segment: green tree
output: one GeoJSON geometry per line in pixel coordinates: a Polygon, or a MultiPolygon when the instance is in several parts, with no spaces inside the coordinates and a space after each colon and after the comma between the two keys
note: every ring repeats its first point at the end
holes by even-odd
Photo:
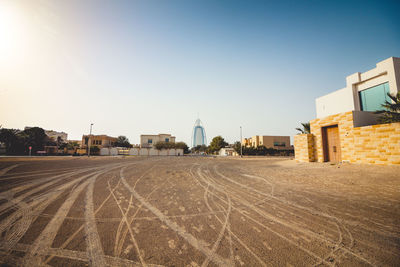
{"type": "Polygon", "coordinates": [[[124,147],[128,148],[132,146],[131,145],[128,138],[125,136],[118,136],[117,140],[114,145],[114,146],[119,147],[124,147]]]}
{"type": "Polygon", "coordinates": [[[222,148],[228,145],[228,144],[224,139],[222,136],[217,136],[213,138],[210,144],[209,149],[210,153],[213,153],[220,150],[222,148]]]}
{"type": "Polygon", "coordinates": [[[308,122],[306,123],[301,123],[302,127],[303,128],[296,128],[297,132],[298,131],[302,134],[309,134],[311,133],[310,128],[310,123],[308,122]]]}
{"type": "Polygon", "coordinates": [[[72,150],[70,149],[75,149],[76,147],[80,147],[79,146],[78,142],[74,141],[72,142],[68,142],[66,147],[68,148],[66,149],[72,150]]]}
{"type": "Polygon", "coordinates": [[[93,155],[97,155],[99,153],[100,149],[98,146],[91,146],[90,149],[90,154],[93,155]]]}
{"type": "Polygon", "coordinates": [[[192,148],[192,152],[196,153],[201,152],[206,152],[208,149],[209,148],[205,145],[197,145],[197,146],[192,148]]]}
{"type": "Polygon", "coordinates": [[[68,143],[67,141],[62,139],[61,136],[57,136],[57,138],[56,143],[58,148],[61,149],[65,149],[63,148],[67,147],[68,143]]]}
{"type": "Polygon", "coordinates": [[[396,95],[392,95],[389,93],[387,94],[393,102],[385,101],[385,103],[381,106],[385,109],[374,112],[377,114],[381,114],[382,115],[378,118],[378,122],[383,123],[385,123],[400,122],[400,93],[399,91],[396,95]]]}
{"type": "Polygon", "coordinates": [[[241,153],[241,143],[242,142],[238,141],[234,143],[233,147],[235,151],[239,154],[241,153]]]}
{"type": "Polygon", "coordinates": [[[14,154],[16,155],[27,154],[29,150],[29,146],[33,147],[32,148],[32,152],[34,153],[39,150],[43,150],[44,146],[49,142],[49,139],[45,132],[42,128],[38,127],[33,127],[22,131],[15,129],[10,129],[0,128],[0,142],[4,143],[6,147],[7,154],[14,154]]]}
{"type": "Polygon", "coordinates": [[[1,128],[0,131],[0,142],[4,143],[6,149],[6,153],[9,154],[16,154],[18,151],[17,147],[20,146],[20,141],[21,141],[18,135],[18,134],[20,131],[16,129],[11,129],[1,128]]]}
{"type": "Polygon", "coordinates": [[[32,152],[34,153],[39,150],[43,150],[46,143],[49,139],[45,132],[42,128],[38,127],[33,127],[23,131],[21,137],[24,138],[24,149],[26,153],[28,151],[28,147],[31,146],[32,148],[32,152]]]}
{"type": "Polygon", "coordinates": [[[187,144],[183,142],[176,142],[178,143],[168,142],[160,141],[155,144],[154,147],[159,150],[164,149],[183,149],[185,154],[189,152],[187,144]]]}
{"type": "Polygon", "coordinates": [[[184,154],[188,154],[189,152],[189,148],[185,142],[178,142],[176,143],[175,144],[175,148],[178,149],[183,149],[184,153],[184,154]]]}

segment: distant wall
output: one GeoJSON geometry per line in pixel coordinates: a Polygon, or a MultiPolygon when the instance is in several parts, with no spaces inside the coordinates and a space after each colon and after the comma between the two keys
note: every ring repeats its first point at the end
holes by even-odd
{"type": "Polygon", "coordinates": [[[116,148],[102,148],[100,151],[100,155],[105,156],[127,155],[136,156],[183,156],[184,152],[183,149],[165,149],[159,150],[152,148],[130,148],[129,153],[125,153],[125,150],[123,150],[116,148]]]}
{"type": "Polygon", "coordinates": [[[139,149],[137,148],[131,148],[129,151],[129,155],[139,155],[139,149]]]}

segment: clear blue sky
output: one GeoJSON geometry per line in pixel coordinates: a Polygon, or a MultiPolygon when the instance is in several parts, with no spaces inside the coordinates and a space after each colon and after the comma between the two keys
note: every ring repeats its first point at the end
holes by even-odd
{"type": "Polygon", "coordinates": [[[346,76],[374,68],[376,63],[391,56],[400,56],[400,1],[151,1],[81,1],[22,1],[0,0],[0,41],[6,45],[0,46],[0,125],[11,128],[22,128],[27,125],[68,132],[70,139],[79,139],[89,131],[89,123],[94,122],[94,134],[126,135],[132,143],[138,143],[140,134],[172,133],[180,140],[190,143],[192,128],[198,113],[205,127],[208,139],[221,134],[229,143],[239,139],[239,126],[243,126],[243,137],[255,135],[294,135],[299,124],[315,118],[315,98],[344,87],[346,76]]]}

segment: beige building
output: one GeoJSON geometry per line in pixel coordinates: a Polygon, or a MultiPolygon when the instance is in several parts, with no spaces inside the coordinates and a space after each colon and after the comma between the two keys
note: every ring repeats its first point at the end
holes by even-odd
{"type": "Polygon", "coordinates": [[[290,149],[291,148],[290,141],[290,137],[288,136],[257,136],[259,135],[243,139],[242,142],[242,146],[249,147],[255,147],[264,146],[267,148],[272,148],[282,150],[290,149]]]}
{"type": "Polygon", "coordinates": [[[108,136],[106,135],[83,135],[82,137],[81,148],[86,149],[88,146],[89,141],[91,146],[96,146],[100,148],[107,147],[113,147],[115,143],[117,140],[117,138],[108,136]]]}
{"type": "Polygon", "coordinates": [[[391,102],[386,93],[395,94],[400,90],[400,58],[392,57],[378,63],[375,68],[366,72],[352,74],[346,78],[347,87],[316,99],[317,118],[310,121],[311,134],[296,135],[294,139],[295,145],[295,157],[297,161],[340,162],[383,164],[400,164],[400,122],[394,123],[378,124],[377,115],[374,111],[383,109],[381,105],[387,101],[391,102]]]}
{"type": "Polygon", "coordinates": [[[173,136],[170,134],[159,134],[157,135],[141,135],[140,138],[140,147],[145,148],[150,148],[152,147],[159,142],[168,142],[175,143],[175,136],[173,136]]]}

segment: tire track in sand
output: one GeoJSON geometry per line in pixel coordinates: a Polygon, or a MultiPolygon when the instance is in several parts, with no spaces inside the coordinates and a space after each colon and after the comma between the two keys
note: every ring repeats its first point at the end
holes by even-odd
{"type": "MultiPolygon", "coordinates": [[[[65,259],[69,259],[86,262],[89,260],[87,253],[82,251],[77,251],[65,249],[57,248],[50,248],[47,253],[48,255],[52,255],[53,257],[57,257],[65,259]]],[[[121,266],[138,267],[142,266],[141,264],[128,259],[119,258],[106,255],[104,255],[106,264],[105,266],[121,266]]],[[[30,250],[31,245],[18,243],[13,250],[14,251],[22,252],[26,252],[30,250]]],[[[13,257],[13,264],[16,266],[21,266],[21,261],[18,257],[13,257]]],[[[163,267],[162,265],[152,264],[148,264],[148,266],[153,267],[163,267]]],[[[48,266],[50,265],[44,264],[41,266],[48,266]]],[[[2,262],[3,258],[0,258],[0,262],[2,262]]],[[[10,262],[8,258],[6,262],[10,262]]],[[[0,240],[0,247],[2,243],[0,240]]]]}
{"type": "Polygon", "coordinates": [[[196,239],[194,236],[187,232],[181,227],[174,222],[173,222],[167,217],[159,210],[148,202],[131,187],[127,182],[123,174],[123,170],[122,168],[120,174],[122,182],[127,189],[131,192],[136,199],[140,202],[150,211],[157,216],[159,220],[167,225],[170,229],[174,231],[184,239],[192,246],[196,249],[203,253],[206,257],[210,257],[211,261],[218,265],[223,266],[230,266],[230,261],[216,254],[212,254],[212,251],[208,248],[206,243],[204,241],[196,239]]]}
{"type": "Polygon", "coordinates": [[[85,216],[85,230],[86,234],[85,238],[87,246],[87,252],[89,260],[89,266],[106,266],[106,262],[104,256],[104,252],[102,247],[100,238],[98,233],[95,219],[93,198],[94,188],[94,183],[99,175],[98,173],[90,182],[86,193],[84,214],[85,216]]]}
{"type": "MultiPolygon", "coordinates": [[[[221,187],[214,182],[212,182],[212,179],[205,177],[207,176],[205,172],[204,173],[204,177],[201,173],[201,166],[198,166],[198,172],[197,170],[198,177],[202,178],[201,179],[207,186],[201,184],[201,182],[196,177],[193,173],[192,168],[193,168],[198,164],[195,164],[189,171],[194,180],[206,191],[207,191],[210,186],[214,188],[217,191],[222,192],[223,190],[221,187]]],[[[228,228],[229,237],[231,240],[231,236],[235,238],[239,244],[243,246],[254,258],[256,260],[259,262],[260,266],[267,266],[265,262],[253,251],[235,234],[230,230],[230,226],[228,223],[229,229],[228,228]]],[[[227,204],[223,199],[216,194],[210,191],[210,194],[215,196],[218,199],[227,204]]],[[[217,216],[215,216],[215,217],[221,225],[223,225],[223,221],[217,216]]],[[[232,204],[232,208],[237,209],[233,206],[232,204]]],[[[233,256],[233,250],[231,255],[233,256]]],[[[221,206],[223,209],[222,205],[221,206]]]]}
{"type": "MultiPolygon", "coordinates": [[[[2,233],[7,227],[11,225],[19,219],[24,217],[31,210],[37,205],[42,202],[44,203],[48,203],[50,199],[54,199],[67,189],[69,187],[94,174],[89,174],[71,181],[65,184],[59,186],[55,188],[50,192],[45,192],[42,196],[38,197],[28,204],[27,203],[26,209],[19,209],[13,213],[0,223],[0,233],[2,233]],[[41,200],[44,199],[44,201],[41,200]]],[[[14,203],[22,202],[25,197],[21,196],[6,203],[11,203],[10,206],[16,205],[14,203]]],[[[38,188],[35,189],[25,194],[29,194],[33,191],[37,191],[38,188]]],[[[41,189],[43,188],[39,187],[41,191],[41,189]]]]}
{"type": "Polygon", "coordinates": [[[43,264],[43,258],[53,242],[59,229],[64,221],[67,215],[78,196],[82,191],[88,184],[90,180],[81,184],[74,190],[72,192],[66,200],[58,210],[46,227],[34,242],[30,249],[27,253],[23,261],[23,265],[27,266],[31,265],[34,266],[38,266],[43,264]]]}
{"type": "MultiPolygon", "coordinates": [[[[120,220],[120,224],[118,226],[116,236],[116,240],[114,244],[114,256],[120,256],[122,252],[123,246],[128,232],[128,228],[123,229],[124,224],[125,226],[125,222],[124,220],[120,220]]],[[[158,165],[156,164],[155,163],[152,167],[144,171],[144,172],[136,181],[133,187],[135,189],[139,181],[152,170],[158,165]]],[[[128,223],[130,226],[139,211],[141,207],[140,205],[128,223]]],[[[131,206],[132,200],[132,196],[128,205],[127,211],[125,212],[127,216],[131,206]]],[[[119,179],[118,183],[119,185],[120,181],[119,179]]],[[[138,253],[140,253],[139,250],[138,253]]]]}
{"type": "Polygon", "coordinates": [[[18,166],[20,165],[18,164],[14,164],[16,165],[12,165],[8,167],[4,168],[0,170],[0,177],[7,173],[9,171],[17,167],[18,166]]]}
{"type": "MultiPolygon", "coordinates": [[[[230,197],[224,191],[226,198],[227,196],[228,204],[228,208],[226,209],[225,220],[224,222],[220,221],[216,213],[214,216],[215,216],[217,220],[221,222],[222,227],[218,235],[216,240],[213,245],[212,250],[211,248],[212,255],[214,255],[220,245],[220,244],[229,224],[229,219],[231,211],[232,206],[230,197]]],[[[208,185],[204,193],[204,198],[206,205],[211,212],[215,211],[210,205],[208,201],[208,191],[209,187],[208,185]]],[[[203,267],[207,266],[210,262],[210,257],[207,257],[203,262],[201,266],[203,267]]],[[[232,256],[231,254],[230,260],[231,260],[230,264],[233,265],[232,256]]],[[[223,208],[221,204],[220,209],[221,207],[223,208]]]]}
{"type": "MultiPolygon", "coordinates": [[[[58,248],[60,249],[65,249],[65,248],[84,228],[85,224],[82,224],[74,233],[70,235],[66,241],[58,248]]],[[[108,194],[108,195],[103,201],[97,209],[95,210],[94,214],[96,215],[101,209],[105,204],[111,196],[111,193],[108,194]]],[[[52,255],[48,257],[45,262],[46,264],[51,261],[54,257],[54,255],[52,255]]],[[[120,183],[120,181],[118,181],[117,185],[111,190],[114,192],[120,183]]],[[[81,221],[85,221],[84,217],[81,221]]],[[[70,217],[69,219],[71,219],[70,217]]]]}
{"type": "Polygon", "coordinates": [[[125,223],[131,237],[131,239],[134,245],[138,255],[140,261],[143,266],[147,266],[140,252],[140,251],[139,247],[135,238],[131,227],[129,221],[128,223],[127,214],[129,211],[129,205],[126,212],[124,212],[122,207],[121,206],[118,202],[118,200],[114,193],[114,192],[111,191],[111,187],[109,183],[108,184],[111,195],[112,195],[117,205],[120,210],[122,217],[121,221],[122,220],[125,223]]]}

